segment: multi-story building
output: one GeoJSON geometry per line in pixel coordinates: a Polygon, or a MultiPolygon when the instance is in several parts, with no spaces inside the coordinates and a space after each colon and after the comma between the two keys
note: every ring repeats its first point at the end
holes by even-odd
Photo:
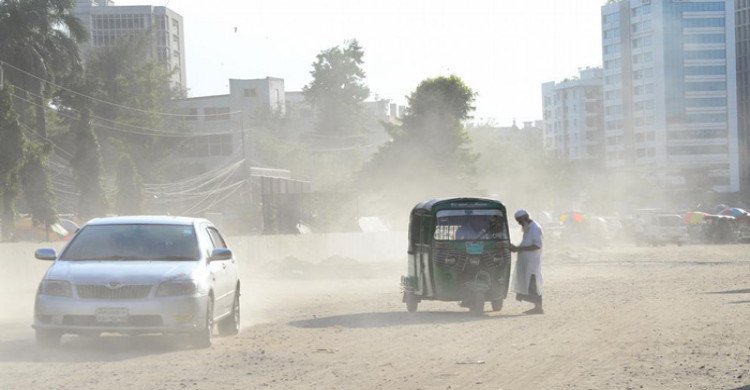
{"type": "Polygon", "coordinates": [[[546,153],[559,159],[570,161],[593,160],[599,160],[603,159],[602,68],[587,68],[580,70],[579,78],[567,79],[559,83],[549,82],[542,84],[543,106],[543,146],[546,153]]]}
{"type": "Polygon", "coordinates": [[[195,165],[197,170],[210,170],[209,168],[225,161],[237,161],[252,150],[251,138],[247,137],[250,128],[260,131],[256,124],[260,121],[275,115],[283,115],[285,111],[285,100],[284,79],[267,77],[263,79],[229,79],[229,94],[196,97],[174,100],[174,112],[184,115],[182,124],[191,135],[183,143],[183,151],[180,163],[195,165]]]}
{"type": "Polygon", "coordinates": [[[709,188],[721,192],[736,192],[740,188],[735,57],[735,24],[734,1],[730,0],[623,0],[605,5],[601,8],[603,34],[605,146],[606,165],[613,169],[631,169],[649,175],[658,184],[671,189],[709,188]]]}
{"type": "Polygon", "coordinates": [[[93,48],[110,46],[120,38],[141,34],[148,36],[150,41],[149,58],[157,60],[165,65],[172,73],[173,85],[186,90],[184,28],[182,16],[164,6],[116,6],[112,0],[77,0],[72,13],[79,18],[90,34],[90,41],[82,43],[81,48],[84,53],[93,48]]]}
{"type": "Polygon", "coordinates": [[[745,193],[750,192],[750,0],[735,0],[736,48],[737,85],[738,101],[738,129],[740,164],[740,174],[741,190],[745,193]]]}

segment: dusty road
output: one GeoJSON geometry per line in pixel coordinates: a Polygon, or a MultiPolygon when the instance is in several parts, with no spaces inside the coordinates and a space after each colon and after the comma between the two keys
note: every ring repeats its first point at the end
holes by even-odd
{"type": "Polygon", "coordinates": [[[66,336],[60,350],[46,351],[36,348],[29,326],[33,296],[30,291],[0,300],[5,313],[0,320],[0,389],[156,388],[247,389],[257,388],[376,389],[739,389],[750,384],[750,246],[707,247],[703,246],[597,250],[551,250],[545,256],[545,316],[525,316],[520,314],[530,306],[509,300],[502,312],[475,318],[453,303],[421,303],[418,313],[406,313],[400,299],[398,282],[402,264],[382,265],[369,278],[314,280],[273,280],[258,276],[245,281],[243,311],[245,328],[237,338],[218,338],[209,350],[190,350],[180,338],[107,336],[97,339],[66,336]]]}

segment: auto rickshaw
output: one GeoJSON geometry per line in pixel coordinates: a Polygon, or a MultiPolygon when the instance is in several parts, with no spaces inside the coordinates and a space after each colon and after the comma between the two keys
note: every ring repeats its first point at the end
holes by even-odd
{"type": "Polygon", "coordinates": [[[493,312],[501,310],[503,301],[507,296],[510,278],[511,256],[506,208],[500,201],[478,198],[454,198],[426,201],[415,206],[410,215],[408,258],[408,274],[402,277],[403,300],[409,312],[415,312],[421,300],[458,301],[476,315],[482,315],[486,301],[491,302],[493,312]]]}

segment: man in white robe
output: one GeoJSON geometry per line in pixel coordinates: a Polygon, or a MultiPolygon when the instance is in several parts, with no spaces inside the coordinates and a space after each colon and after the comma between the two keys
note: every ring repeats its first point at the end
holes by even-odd
{"type": "Polygon", "coordinates": [[[541,271],[542,249],[543,233],[540,225],[536,222],[530,219],[528,212],[522,209],[516,212],[514,216],[516,220],[523,228],[523,238],[519,246],[511,245],[511,252],[517,252],[517,257],[514,276],[513,289],[517,294],[516,299],[519,301],[527,301],[535,304],[534,308],[525,312],[525,314],[543,314],[542,301],[542,293],[543,281],[541,271]]]}

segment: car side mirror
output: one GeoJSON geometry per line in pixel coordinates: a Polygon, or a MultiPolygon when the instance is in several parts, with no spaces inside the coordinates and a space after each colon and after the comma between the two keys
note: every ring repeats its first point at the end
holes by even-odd
{"type": "Polygon", "coordinates": [[[55,250],[50,248],[41,248],[37,250],[36,249],[35,255],[36,259],[42,260],[53,261],[57,258],[55,250]]]}
{"type": "Polygon", "coordinates": [[[226,248],[217,248],[212,251],[210,258],[209,256],[209,261],[215,261],[228,260],[232,258],[233,256],[232,251],[226,248]]]}

